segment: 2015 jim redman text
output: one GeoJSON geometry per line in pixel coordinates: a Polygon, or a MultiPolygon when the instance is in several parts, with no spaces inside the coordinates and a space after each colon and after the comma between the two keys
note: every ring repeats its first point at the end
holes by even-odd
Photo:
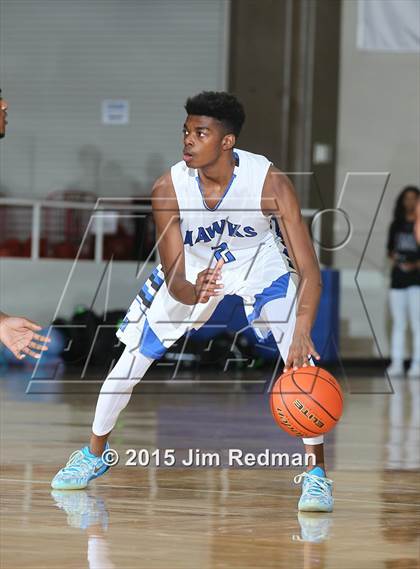
{"type": "MultiPolygon", "coordinates": [[[[131,448],[124,451],[124,466],[155,467],[246,467],[305,467],[315,465],[316,459],[313,453],[291,453],[274,452],[269,449],[265,449],[259,453],[247,452],[242,449],[232,448],[221,451],[204,451],[198,448],[182,449],[135,449],[131,448]]],[[[120,454],[114,449],[106,449],[102,455],[103,462],[110,466],[116,466],[121,460],[120,454]]]]}

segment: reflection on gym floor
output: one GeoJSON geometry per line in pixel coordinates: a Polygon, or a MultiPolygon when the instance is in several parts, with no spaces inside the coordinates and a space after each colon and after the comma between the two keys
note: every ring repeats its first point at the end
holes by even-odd
{"type": "MultiPolygon", "coordinates": [[[[298,514],[296,507],[299,490],[292,481],[299,468],[192,468],[126,467],[121,463],[83,492],[51,492],[51,477],[72,451],[84,444],[90,428],[96,395],[65,392],[48,395],[24,395],[28,378],[8,375],[1,382],[3,433],[2,431],[3,553],[5,568],[82,568],[97,569],[143,567],[148,569],[249,568],[412,568],[417,567],[419,523],[419,384],[409,379],[393,380],[394,394],[384,393],[382,377],[350,377],[343,419],[327,439],[329,475],[334,481],[336,505],[332,515],[298,514]]],[[[123,456],[127,449],[173,448],[180,457],[189,448],[224,451],[229,448],[240,448],[254,453],[265,450],[295,452],[301,449],[299,441],[288,437],[273,424],[267,405],[267,395],[244,389],[224,393],[190,394],[185,385],[168,384],[152,394],[140,385],[112,435],[112,445],[123,456]]]]}

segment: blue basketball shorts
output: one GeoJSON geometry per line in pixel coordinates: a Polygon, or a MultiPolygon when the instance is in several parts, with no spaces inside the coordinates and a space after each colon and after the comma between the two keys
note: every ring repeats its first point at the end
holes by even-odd
{"type": "MultiPolygon", "coordinates": [[[[275,244],[263,248],[248,262],[236,265],[235,261],[225,263],[222,268],[222,282],[224,286],[224,296],[236,294],[242,298],[249,325],[260,339],[272,332],[282,357],[286,359],[295,327],[298,278],[296,272],[286,265],[275,244]]],[[[118,338],[134,353],[139,352],[150,358],[159,359],[172,344],[189,331],[198,329],[209,320],[223,296],[212,297],[208,302],[194,305],[184,305],[170,295],[166,284],[162,266],[158,265],[150,275],[129,308],[121,326],[117,333],[118,338]]],[[[207,267],[189,259],[186,263],[186,278],[195,284],[198,273],[207,267]]]]}

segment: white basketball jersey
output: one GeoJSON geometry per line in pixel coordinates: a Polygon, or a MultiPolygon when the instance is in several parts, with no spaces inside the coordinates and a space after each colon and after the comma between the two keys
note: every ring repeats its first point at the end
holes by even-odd
{"type": "MultiPolygon", "coordinates": [[[[171,167],[171,174],[180,212],[180,224],[185,250],[186,262],[205,267],[212,265],[213,259],[222,257],[225,261],[225,267],[233,270],[240,265],[251,261],[262,247],[272,245],[276,242],[281,253],[287,253],[281,240],[275,237],[271,227],[271,218],[264,215],[261,209],[261,199],[264,182],[271,162],[263,156],[235,148],[234,153],[236,164],[231,180],[215,209],[209,209],[204,200],[197,169],[189,168],[183,160],[171,167]]],[[[290,270],[287,257],[279,256],[279,263],[283,257],[286,271],[290,270]]]]}

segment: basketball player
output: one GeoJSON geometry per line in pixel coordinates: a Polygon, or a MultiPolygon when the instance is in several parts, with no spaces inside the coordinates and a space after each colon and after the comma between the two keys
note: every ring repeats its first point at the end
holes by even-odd
{"type": "MultiPolygon", "coordinates": [[[[37,359],[41,357],[40,352],[48,350],[48,346],[44,344],[50,341],[50,339],[36,333],[42,327],[27,319],[21,317],[9,316],[4,313],[0,312],[0,341],[14,354],[17,359],[22,359],[29,355],[37,359]]],[[[6,100],[1,97],[1,88],[0,90],[0,138],[4,137],[6,132],[8,104],[6,100]]]]}
{"type": "MultiPolygon", "coordinates": [[[[204,92],[187,100],[185,107],[187,115],[183,130],[183,158],[154,183],[152,196],[153,212],[158,234],[158,248],[162,264],[156,267],[131,305],[117,335],[126,345],[125,351],[103,384],[96,408],[90,445],[72,454],[66,466],[51,481],[54,489],[81,489],[108,469],[101,457],[118,416],[129,401],[132,391],[155,359],[159,359],[174,342],[191,329],[197,329],[208,320],[224,296],[236,294],[242,297],[249,322],[260,336],[272,332],[287,370],[312,364],[312,357],[319,359],[310,336],[321,292],[320,270],[307,228],[302,218],[296,193],[289,179],[264,157],[236,148],[235,144],[245,118],[242,106],[232,94],[221,92],[204,92]],[[289,250],[294,263],[288,257],[289,250]]],[[[333,511],[332,482],[325,476],[323,436],[304,439],[306,452],[316,454],[317,465],[299,477],[304,481],[298,509],[306,511],[333,511]]]]}

